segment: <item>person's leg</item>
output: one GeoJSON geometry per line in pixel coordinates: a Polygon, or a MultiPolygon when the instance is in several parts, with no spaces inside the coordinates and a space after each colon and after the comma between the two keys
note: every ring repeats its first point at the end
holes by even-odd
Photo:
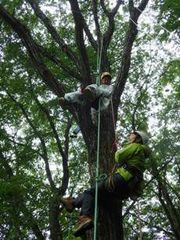
{"type": "Polygon", "coordinates": [[[94,202],[95,194],[95,190],[94,188],[90,188],[90,189],[85,190],[83,194],[83,198],[80,200],[82,200],[81,202],[82,206],[81,204],[81,210],[80,215],[83,215],[93,217],[94,211],[94,202]]]}
{"type": "Polygon", "coordinates": [[[114,196],[119,198],[120,199],[124,199],[128,197],[129,189],[128,184],[120,174],[116,173],[111,177],[111,179],[109,178],[107,183],[108,185],[108,191],[114,196]]]}
{"type": "Polygon", "coordinates": [[[85,231],[93,227],[93,220],[94,202],[94,190],[92,189],[88,189],[84,191],[84,193],[79,196],[75,199],[74,200],[74,206],[78,208],[81,208],[79,219],[74,231],[74,235],[77,237],[83,235],[85,231]]]}
{"type": "MultiPolygon", "coordinates": [[[[74,203],[75,207],[81,207],[79,221],[76,228],[74,232],[74,234],[76,237],[81,235],[84,234],[85,231],[93,227],[94,206],[95,204],[95,188],[92,188],[85,190],[83,194],[79,197],[74,200],[74,203]]],[[[98,202],[102,201],[100,200],[102,196],[103,195],[107,192],[106,187],[106,185],[104,181],[103,181],[98,184],[98,202]]],[[[99,202],[98,204],[100,204],[99,202]]]]}
{"type": "Polygon", "coordinates": [[[66,108],[71,104],[76,104],[74,103],[80,104],[84,104],[84,100],[81,98],[82,94],[80,91],[74,91],[76,92],[66,93],[63,98],[62,96],[59,100],[59,102],[60,106],[64,109],[68,109],[66,108]]]}
{"type": "Polygon", "coordinates": [[[81,104],[82,102],[80,96],[83,94],[79,91],[74,91],[76,92],[66,93],[64,97],[64,98],[67,102],[72,103],[77,103],[81,104]]]}

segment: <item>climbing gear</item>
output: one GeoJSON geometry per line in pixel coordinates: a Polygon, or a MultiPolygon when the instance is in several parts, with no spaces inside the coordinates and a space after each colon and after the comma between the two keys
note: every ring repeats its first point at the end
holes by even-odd
{"type": "Polygon", "coordinates": [[[106,78],[106,76],[110,78],[111,81],[111,74],[108,72],[103,72],[101,76],[101,81],[105,76],[106,78]]]}
{"type": "Polygon", "coordinates": [[[149,137],[148,136],[145,132],[141,131],[135,131],[135,133],[136,133],[142,138],[143,144],[147,144],[149,140],[149,137]]]}
{"type": "Polygon", "coordinates": [[[92,228],[93,226],[93,219],[91,217],[83,215],[84,216],[80,216],[79,218],[79,222],[78,220],[77,226],[74,231],[74,236],[77,237],[83,235],[85,232],[86,231],[92,228]]]}
{"type": "Polygon", "coordinates": [[[70,213],[74,210],[75,206],[74,208],[73,201],[74,199],[70,196],[66,198],[61,198],[61,202],[65,208],[67,212],[68,211],[70,213]]]}

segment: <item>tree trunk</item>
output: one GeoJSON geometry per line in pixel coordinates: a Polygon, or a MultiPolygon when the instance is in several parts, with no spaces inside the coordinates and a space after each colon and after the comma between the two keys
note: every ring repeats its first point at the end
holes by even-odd
{"type": "Polygon", "coordinates": [[[53,240],[63,240],[62,232],[61,227],[59,221],[59,203],[56,197],[52,197],[50,200],[49,207],[49,213],[50,229],[50,234],[51,232],[50,239],[53,240]]]}

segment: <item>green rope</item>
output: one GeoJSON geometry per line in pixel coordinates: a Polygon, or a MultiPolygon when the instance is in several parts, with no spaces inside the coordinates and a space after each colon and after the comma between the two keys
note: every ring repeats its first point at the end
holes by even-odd
{"type": "MultiPolygon", "coordinates": [[[[97,152],[96,169],[96,175],[95,192],[95,202],[94,219],[94,238],[92,239],[96,240],[97,238],[97,228],[98,210],[98,188],[99,170],[99,164],[100,142],[100,122],[101,118],[100,111],[100,107],[101,99],[99,99],[98,106],[98,125],[97,142],[97,152]]],[[[96,84],[99,85],[100,85],[100,74],[101,60],[102,50],[103,42],[102,40],[101,45],[98,49],[97,64],[97,73],[96,84]]]]}

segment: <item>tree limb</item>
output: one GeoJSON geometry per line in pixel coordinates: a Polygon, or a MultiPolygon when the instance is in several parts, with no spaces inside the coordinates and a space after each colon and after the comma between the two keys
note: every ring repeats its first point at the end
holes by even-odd
{"type": "Polygon", "coordinates": [[[43,13],[38,5],[37,1],[35,0],[26,0],[31,6],[35,13],[41,20],[44,24],[54,40],[57,42],[62,51],[71,59],[76,66],[77,67],[79,66],[79,62],[78,58],[77,58],[75,53],[72,52],[72,51],[64,41],[59,35],[56,30],[51,23],[50,19],[43,13]]]}
{"type": "MultiPolygon", "coordinates": [[[[14,198],[14,196],[11,196],[12,199],[9,200],[10,204],[12,204],[15,209],[16,209],[19,202],[20,201],[22,211],[24,214],[25,212],[24,217],[29,218],[30,227],[37,238],[37,239],[42,240],[44,240],[45,239],[43,235],[33,216],[28,210],[25,204],[24,205],[24,201],[22,197],[22,196],[14,198]]],[[[0,150],[0,158],[3,163],[3,165],[5,168],[6,172],[8,176],[8,178],[12,178],[14,176],[13,171],[9,164],[8,163],[7,159],[5,158],[1,149],[0,150]]],[[[18,215],[18,218],[22,218],[22,215],[18,215]]]]}
{"type": "Polygon", "coordinates": [[[70,76],[74,78],[75,78],[81,82],[83,81],[81,80],[83,80],[78,72],[76,72],[66,65],[65,65],[63,61],[62,61],[57,57],[45,48],[43,46],[36,44],[37,48],[38,48],[40,53],[45,57],[60,67],[70,76]]]}
{"type": "Polygon", "coordinates": [[[97,4],[97,0],[92,0],[92,8],[94,19],[96,31],[98,44],[100,47],[101,32],[99,23],[98,18],[98,13],[97,4]]]}
{"type": "Polygon", "coordinates": [[[69,0],[71,7],[72,12],[74,19],[75,24],[76,42],[80,55],[80,71],[82,76],[84,80],[84,86],[88,85],[92,83],[91,79],[89,63],[88,56],[86,50],[86,48],[84,42],[83,30],[84,28],[84,23],[79,6],[77,0],[69,0]]]}
{"type": "Polygon", "coordinates": [[[102,51],[102,58],[101,67],[101,71],[109,71],[109,65],[110,65],[108,61],[107,50],[109,46],[112,36],[114,31],[115,25],[114,19],[117,12],[119,8],[119,7],[122,3],[122,1],[121,0],[117,0],[116,6],[113,8],[111,12],[108,12],[108,11],[105,6],[104,0],[102,0],[100,1],[101,7],[102,7],[105,14],[108,18],[109,24],[108,23],[108,27],[107,31],[103,34],[102,46],[103,44],[102,51]]]}
{"type": "Polygon", "coordinates": [[[137,130],[136,127],[136,113],[141,102],[143,95],[141,90],[143,89],[144,83],[140,86],[139,90],[140,94],[138,98],[137,96],[137,101],[135,106],[134,107],[132,115],[132,130],[135,130],[133,131],[137,130]]]}
{"type": "MultiPolygon", "coordinates": [[[[127,80],[130,67],[131,59],[131,53],[134,41],[135,41],[138,32],[137,27],[137,21],[141,13],[138,9],[134,7],[133,2],[132,0],[129,0],[129,10],[130,14],[129,27],[128,31],[127,31],[124,43],[124,47],[123,49],[120,68],[117,75],[115,87],[113,97],[114,109],[115,115],[115,119],[117,119],[117,112],[120,100],[120,98],[124,90],[125,85],[127,80]]],[[[144,10],[149,0],[142,0],[142,1],[139,6],[142,11],[144,10]]]]}
{"type": "Polygon", "coordinates": [[[56,191],[56,188],[54,182],[52,178],[51,172],[49,166],[48,156],[45,142],[40,133],[36,128],[32,121],[30,119],[27,113],[22,104],[17,101],[6,89],[6,92],[10,98],[21,110],[28,123],[33,130],[35,134],[39,139],[41,143],[42,150],[42,154],[39,154],[43,157],[45,164],[45,166],[47,177],[49,181],[51,187],[53,191],[56,191]]]}
{"type": "MultiPolygon", "coordinates": [[[[147,188],[147,187],[152,181],[156,179],[160,172],[174,159],[172,157],[169,161],[165,162],[163,166],[158,169],[156,174],[154,175],[153,176],[146,184],[144,187],[144,189],[147,188]]],[[[126,211],[123,216],[123,218],[127,216],[126,215],[130,214],[129,213],[129,212],[136,202],[138,200],[133,200],[133,201],[126,211]]]]}
{"type": "Polygon", "coordinates": [[[7,159],[4,158],[6,157],[4,157],[2,149],[0,147],[0,161],[1,161],[3,166],[5,169],[9,179],[11,177],[13,176],[13,172],[9,164],[8,163],[7,159]]]}
{"type": "Polygon", "coordinates": [[[10,14],[0,3],[0,16],[7,24],[11,26],[13,30],[17,33],[23,44],[26,48],[35,68],[36,68],[43,80],[54,93],[59,97],[64,95],[64,86],[60,83],[58,81],[44,63],[38,48],[30,33],[29,29],[27,27],[14,17],[10,15],[10,14]]]}
{"type": "MultiPolygon", "coordinates": [[[[63,174],[62,183],[59,192],[60,195],[64,195],[68,185],[69,178],[68,161],[68,148],[69,142],[66,141],[65,147],[66,145],[66,151],[63,150],[61,142],[57,132],[56,127],[50,114],[47,108],[46,108],[40,103],[33,90],[33,87],[31,81],[29,81],[30,83],[31,92],[35,101],[40,109],[45,115],[46,116],[48,121],[50,125],[56,141],[57,145],[57,147],[61,156],[62,156],[63,174]]],[[[69,126],[68,124],[68,129],[70,129],[71,125],[69,126]]],[[[66,137],[68,138],[67,135],[66,137]]],[[[68,136],[68,133],[67,134],[68,136]]]]}

